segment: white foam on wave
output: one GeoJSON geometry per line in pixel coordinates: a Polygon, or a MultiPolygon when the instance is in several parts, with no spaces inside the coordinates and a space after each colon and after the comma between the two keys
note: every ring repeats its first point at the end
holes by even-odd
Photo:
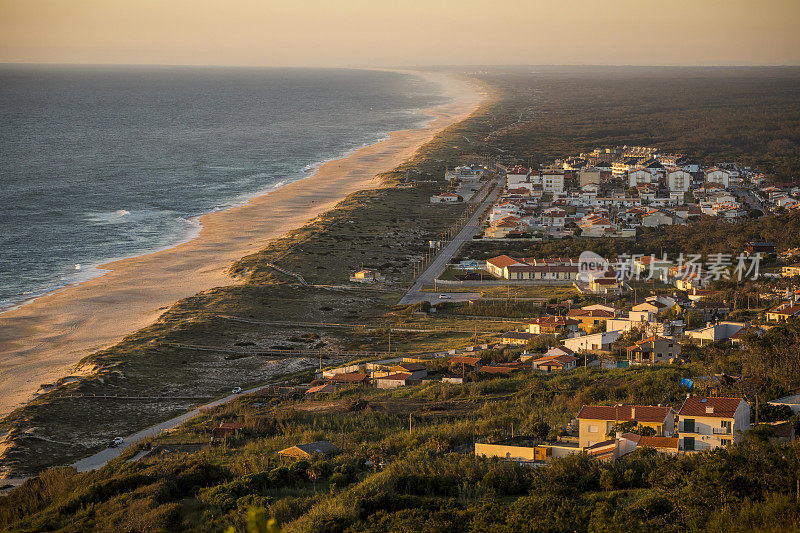
{"type": "MultiPolygon", "coordinates": [[[[373,133],[372,138],[338,154],[305,165],[295,171],[295,177],[287,177],[252,193],[241,195],[230,201],[197,215],[177,216],[175,218],[184,228],[172,236],[169,243],[161,246],[140,250],[124,256],[106,259],[92,264],[77,263],[69,275],[62,276],[59,286],[44,288],[40,291],[29,291],[28,298],[21,302],[0,301],[0,312],[17,308],[50,293],[57,292],[101,276],[110,271],[99,267],[104,264],[158,252],[169,249],[194,239],[199,235],[202,229],[201,217],[205,214],[228,209],[248,203],[252,199],[272,192],[289,183],[299,181],[313,175],[326,163],[348,157],[360,149],[388,140],[393,130],[373,133]]],[[[83,217],[89,222],[95,224],[116,224],[140,222],[146,219],[162,217],[170,213],[166,211],[154,210],[131,211],[124,209],[86,213],[83,217]]],[[[434,118],[421,107],[397,111],[389,115],[417,115],[418,119],[414,124],[405,127],[416,128],[424,127],[434,118]]],[[[207,165],[209,169],[226,171],[245,170],[244,167],[217,165],[207,165]]],[[[261,172],[250,176],[244,179],[269,178],[274,174],[261,172]]],[[[435,102],[434,106],[442,104],[435,102]]]]}
{"type": "Polygon", "coordinates": [[[90,223],[102,225],[103,224],[117,224],[130,222],[137,217],[129,211],[125,209],[117,209],[119,210],[109,211],[89,212],[84,214],[84,218],[90,223]]]}

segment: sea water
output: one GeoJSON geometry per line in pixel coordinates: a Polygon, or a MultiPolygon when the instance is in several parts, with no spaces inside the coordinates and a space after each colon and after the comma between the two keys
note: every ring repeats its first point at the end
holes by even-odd
{"type": "Polygon", "coordinates": [[[412,75],[383,71],[334,69],[254,69],[236,68],[0,66],[0,309],[11,307],[39,295],[101,274],[96,265],[115,259],[134,256],[169,247],[192,238],[199,230],[198,215],[237,205],[256,195],[310,175],[321,163],[384,138],[389,131],[417,126],[427,118],[418,111],[445,101],[438,86],[412,75]]]}

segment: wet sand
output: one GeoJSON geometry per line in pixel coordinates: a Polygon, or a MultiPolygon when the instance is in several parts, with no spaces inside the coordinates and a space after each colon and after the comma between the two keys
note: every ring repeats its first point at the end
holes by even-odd
{"type": "Polygon", "coordinates": [[[170,306],[179,300],[211,288],[237,283],[226,272],[231,263],[264,247],[267,242],[303,225],[333,207],[352,192],[382,186],[375,176],[411,158],[419,147],[443,129],[466,118],[476,110],[485,97],[480,88],[473,83],[438,73],[415,73],[440,84],[452,101],[426,111],[432,118],[424,127],[392,132],[387,140],[359,149],[346,157],[326,163],[313,175],[253,199],[245,205],[205,215],[200,218],[202,228],[195,239],[166,250],[101,265],[109,272],[97,278],[44,296],[0,315],[0,417],[33,398],[41,386],[77,373],[76,364],[88,354],[115,344],[128,334],[151,324],[170,306]]]}

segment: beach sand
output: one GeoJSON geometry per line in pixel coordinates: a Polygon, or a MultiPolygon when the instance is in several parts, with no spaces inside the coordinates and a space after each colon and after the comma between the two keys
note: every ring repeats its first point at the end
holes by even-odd
{"type": "Polygon", "coordinates": [[[115,344],[128,334],[151,324],[173,303],[202,291],[237,282],[226,273],[231,263],[264,247],[270,240],[281,236],[330,209],[352,192],[382,186],[376,176],[411,158],[419,147],[443,129],[466,118],[476,110],[485,96],[477,84],[440,73],[419,72],[415,74],[441,84],[452,102],[425,111],[433,118],[423,128],[392,132],[387,140],[357,150],[347,157],[325,163],[315,174],[253,199],[245,205],[205,215],[200,218],[202,229],[195,239],[166,250],[109,263],[100,267],[111,271],[100,277],[44,296],[0,315],[0,416],[4,416],[16,407],[33,398],[41,386],[75,373],[77,363],[88,354],[115,344]]]}

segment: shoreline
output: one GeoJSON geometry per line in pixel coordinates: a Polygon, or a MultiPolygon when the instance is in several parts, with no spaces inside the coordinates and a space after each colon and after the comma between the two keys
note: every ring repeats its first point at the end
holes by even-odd
{"type": "MultiPolygon", "coordinates": [[[[401,130],[395,130],[384,133],[377,141],[365,143],[347,150],[340,155],[311,163],[297,171],[304,176],[291,180],[283,180],[273,185],[249,194],[243,194],[234,199],[229,200],[227,205],[202,213],[183,218],[191,228],[186,231],[187,235],[177,240],[173,243],[142,250],[131,254],[108,258],[101,261],[81,265],[81,271],[86,273],[93,272],[82,279],[72,280],[61,286],[45,290],[16,302],[4,306],[0,305],[0,320],[4,319],[5,314],[23,307],[47,296],[73,288],[101,277],[112,271],[105,266],[127,260],[163,252],[190,242],[199,237],[203,227],[202,222],[203,217],[220,212],[225,212],[245,205],[258,198],[272,193],[289,184],[311,178],[319,171],[321,167],[330,162],[347,159],[360,149],[384,142],[389,139],[392,132],[401,130]]],[[[420,108],[413,113],[426,115],[428,110],[420,108]]],[[[424,118],[419,122],[427,124],[430,119],[424,118]]],[[[4,339],[0,336],[0,347],[4,339]]],[[[0,411],[0,418],[5,415],[0,411]]]]}
{"type": "Polygon", "coordinates": [[[383,186],[376,175],[390,170],[413,156],[419,148],[448,126],[466,119],[485,101],[485,92],[474,82],[439,72],[399,71],[427,79],[441,86],[449,102],[418,112],[427,116],[417,128],[389,132],[384,140],[357,148],[339,158],[322,162],[312,174],[262,194],[257,193],[240,205],[199,216],[200,230],[192,239],[164,249],[97,265],[102,275],[48,293],[0,313],[0,418],[35,397],[42,386],[62,378],[88,373],[89,369],[77,369],[78,363],[87,355],[115,344],[127,335],[156,322],[163,312],[179,300],[216,287],[242,283],[228,274],[228,269],[233,262],[266,246],[268,242],[302,226],[333,207],[353,192],[383,186]]]}

